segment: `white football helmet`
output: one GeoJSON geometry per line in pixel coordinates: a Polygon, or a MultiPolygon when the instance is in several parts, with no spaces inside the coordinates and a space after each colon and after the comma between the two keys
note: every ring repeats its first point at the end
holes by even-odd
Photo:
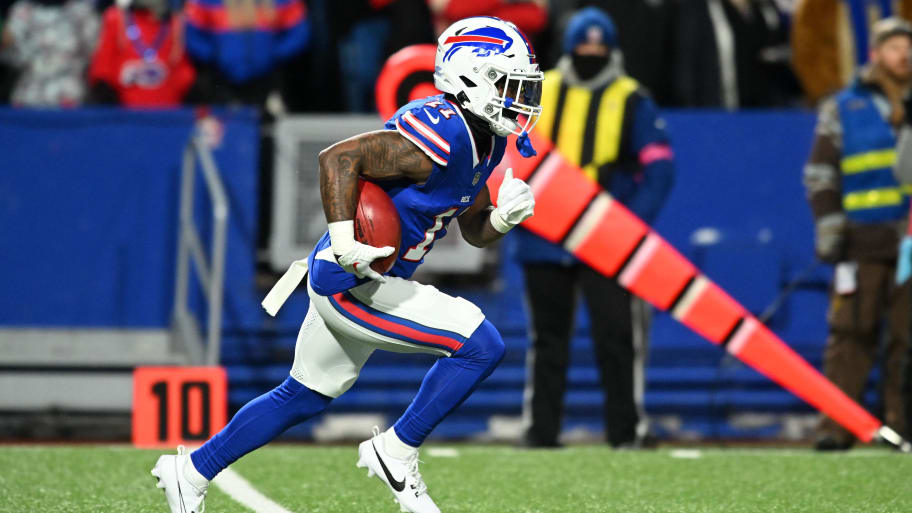
{"type": "Polygon", "coordinates": [[[495,17],[472,17],[455,22],[440,35],[436,52],[434,77],[436,88],[457,98],[460,105],[488,122],[492,130],[499,136],[520,135],[531,130],[541,114],[540,100],[543,77],[530,44],[524,34],[513,24],[495,17]]]}

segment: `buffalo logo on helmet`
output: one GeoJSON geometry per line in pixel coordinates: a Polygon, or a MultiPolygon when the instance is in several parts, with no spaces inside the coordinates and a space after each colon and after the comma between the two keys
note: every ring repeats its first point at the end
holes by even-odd
{"type": "Polygon", "coordinates": [[[512,45],[513,41],[503,30],[495,27],[488,26],[451,36],[444,41],[444,45],[453,44],[445,53],[443,60],[447,61],[459,50],[463,48],[471,48],[473,53],[480,57],[488,57],[492,55],[502,54],[512,45]]]}

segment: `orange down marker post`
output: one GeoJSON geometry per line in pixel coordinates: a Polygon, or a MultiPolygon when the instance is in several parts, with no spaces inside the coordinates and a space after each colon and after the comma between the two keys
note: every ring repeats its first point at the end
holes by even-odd
{"type": "Polygon", "coordinates": [[[604,274],[617,277],[621,285],[658,308],[671,311],[672,316],[715,344],[723,344],[730,353],[832,418],[865,442],[871,441],[882,427],[881,423],[835,386],[723,291],[704,276],[684,257],[619,203],[586,178],[582,171],[558,154],[549,142],[532,133],[533,144],[541,155],[531,172],[510,144],[502,167],[489,180],[489,188],[494,192],[502,180],[502,169],[514,165],[521,167],[535,193],[536,214],[523,223],[524,227],[548,240],[561,244],[581,260],[604,274]],[[547,184],[560,184],[560,187],[534,186],[544,168],[547,184]],[[580,213],[572,220],[567,219],[566,212],[580,213]],[[538,207],[547,204],[547,215],[538,207]],[[550,215],[555,212],[562,212],[554,220],[550,215]]]}
{"type": "Polygon", "coordinates": [[[721,344],[727,336],[741,319],[747,315],[744,308],[713,283],[704,276],[699,275],[692,285],[671,312],[672,316],[714,344],[721,344]]]}
{"type": "Polygon", "coordinates": [[[135,446],[145,448],[172,447],[179,445],[199,445],[224,427],[227,421],[227,377],[224,369],[220,367],[139,367],[134,370],[133,410],[132,421],[132,439],[135,446]]]}
{"type": "Polygon", "coordinates": [[[565,245],[570,251],[575,253],[589,266],[605,275],[614,276],[637,246],[649,232],[649,227],[616,201],[612,200],[607,193],[602,192],[578,224],[580,229],[570,234],[565,245]],[[592,224],[592,229],[585,233],[588,224],[592,224]]]}
{"type": "MultiPolygon", "coordinates": [[[[530,136],[539,156],[526,159],[519,155],[513,144],[509,144],[501,166],[489,177],[488,186],[494,203],[505,168],[512,167],[515,177],[527,181],[535,192],[536,214],[523,223],[524,227],[549,241],[560,244],[586,264],[607,276],[617,276],[621,284],[660,309],[669,310],[672,316],[714,344],[724,346],[730,353],[832,418],[866,443],[877,436],[908,450],[909,445],[836,387],[744,309],[741,305],[708,279],[661,237],[591,180],[578,168],[554,151],[552,143],[533,132],[530,136]]],[[[414,98],[416,77],[423,71],[429,81],[421,91],[430,91],[434,66],[433,46],[406,47],[389,59],[376,86],[377,103],[382,117],[389,118],[399,106],[395,97],[405,95],[403,86],[411,87],[408,98],[414,98]]]]}

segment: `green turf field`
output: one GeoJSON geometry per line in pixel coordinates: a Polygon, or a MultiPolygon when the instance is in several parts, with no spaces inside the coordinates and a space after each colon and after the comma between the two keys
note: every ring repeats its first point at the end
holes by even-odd
{"type": "MultiPolygon", "coordinates": [[[[846,454],[822,455],[799,449],[700,449],[696,452],[666,449],[650,452],[614,452],[603,447],[575,447],[558,451],[520,450],[506,447],[453,445],[457,453],[442,457],[423,452],[422,472],[433,496],[443,512],[657,512],[767,512],[912,512],[912,457],[878,449],[857,449],[846,454]]],[[[120,446],[0,446],[0,512],[111,513],[167,512],[163,496],[148,473],[159,453],[120,446]]],[[[365,470],[355,468],[356,444],[349,447],[274,445],[253,453],[232,467],[258,490],[293,513],[398,512],[389,494],[376,478],[366,479],[365,470]]],[[[207,499],[207,513],[250,512],[213,485],[207,499]]]]}

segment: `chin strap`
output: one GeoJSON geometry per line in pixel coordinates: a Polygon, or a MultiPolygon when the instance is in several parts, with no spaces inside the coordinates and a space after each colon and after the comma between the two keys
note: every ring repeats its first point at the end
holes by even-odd
{"type": "Polygon", "coordinates": [[[523,131],[516,139],[516,147],[519,152],[523,157],[527,158],[532,157],[537,155],[537,151],[533,147],[527,132],[523,131]]]}

